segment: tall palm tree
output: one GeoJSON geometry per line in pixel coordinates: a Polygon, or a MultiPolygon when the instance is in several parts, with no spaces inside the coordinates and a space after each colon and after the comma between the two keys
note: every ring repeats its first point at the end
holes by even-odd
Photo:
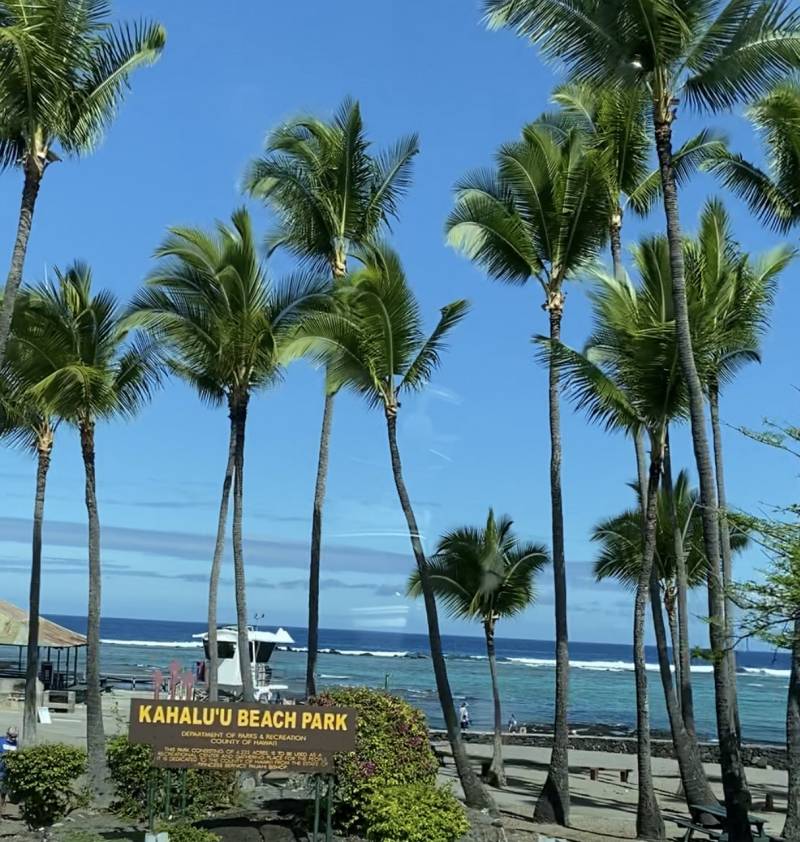
{"type": "Polygon", "coordinates": [[[17,230],[0,315],[0,363],[4,358],[16,294],[20,285],[35,206],[43,176],[50,164],[60,160],[59,153],[77,157],[91,152],[114,117],[128,87],[129,76],[137,68],[155,61],[164,47],[166,36],[162,26],[144,21],[134,24],[112,24],[110,0],[0,0],[0,168],[21,166],[24,180],[17,230]]]}
{"type": "Polygon", "coordinates": [[[153,346],[141,338],[131,339],[117,300],[110,292],[93,292],[91,271],[87,264],[76,262],[64,271],[55,271],[55,282],[44,282],[30,290],[31,318],[25,341],[35,345],[42,359],[52,360],[50,368],[28,391],[34,399],[55,408],[59,415],[78,429],[85,472],[85,498],[88,521],[88,548],[89,586],[87,620],[87,741],[90,785],[97,794],[106,791],[105,741],[100,686],[101,544],[95,473],[95,430],[97,422],[118,417],[131,418],[149,398],[160,377],[153,346]]]}
{"type": "MultiPolygon", "coordinates": [[[[336,284],[346,275],[349,255],[374,239],[397,214],[398,204],[411,182],[411,163],[419,148],[416,134],[401,138],[393,147],[372,155],[358,102],[346,99],[331,122],[311,116],[297,117],[270,133],[266,142],[266,155],[250,164],[244,182],[249,193],[263,200],[277,217],[277,224],[267,239],[269,253],[282,247],[319,271],[329,271],[336,284]]],[[[323,514],[335,393],[327,377],[313,505],[309,576],[309,597],[306,696],[316,695],[316,668],[319,644],[319,588],[323,514]]]]}
{"type": "MultiPolygon", "coordinates": [[[[565,301],[563,286],[597,256],[608,235],[609,210],[605,158],[577,128],[568,129],[559,141],[546,126],[535,123],[525,128],[521,140],[502,146],[496,156],[496,169],[469,174],[456,188],[456,206],[445,224],[449,242],[485,269],[493,279],[521,285],[534,279],[542,288],[552,341],[559,340],[565,301]]],[[[567,713],[569,663],[563,509],[561,482],[561,445],[558,370],[554,363],[549,368],[550,479],[556,631],[556,670],[554,736],[548,775],[534,814],[538,821],[569,824],[568,738],[567,713]]]]}
{"type": "MultiPolygon", "coordinates": [[[[652,783],[644,633],[646,604],[652,597],[660,604],[657,566],[659,489],[665,454],[668,423],[685,414],[685,386],[679,370],[671,292],[668,249],[664,237],[644,240],[635,251],[635,261],[643,282],[637,289],[627,279],[599,275],[599,284],[593,293],[595,327],[584,354],[539,338],[562,371],[567,392],[578,408],[585,409],[590,418],[610,428],[634,432],[641,426],[650,440],[650,455],[646,494],[642,497],[645,510],[644,524],[634,512],[632,541],[641,545],[641,562],[637,570],[634,616],[634,660],[636,677],[639,792],[636,833],[643,838],[662,838],[663,828],[652,783]]],[[[688,804],[701,804],[712,795],[702,767],[695,737],[687,731],[680,716],[667,662],[662,678],[673,737],[688,804]]],[[[666,653],[666,636],[659,649],[666,653]]]]}
{"type": "MultiPolygon", "coordinates": [[[[497,519],[490,508],[484,528],[462,527],[445,534],[440,540],[433,558],[429,560],[429,576],[434,592],[452,617],[480,621],[484,629],[492,685],[494,721],[494,738],[493,755],[487,778],[495,786],[504,787],[506,782],[502,750],[502,714],[496,667],[495,634],[498,620],[520,614],[535,600],[534,577],[549,560],[546,548],[542,545],[522,542],[513,532],[513,522],[506,516],[497,519]]],[[[408,591],[416,597],[423,595],[421,577],[418,569],[410,577],[408,591]]]]}
{"type": "MultiPolygon", "coordinates": [[[[673,152],[673,124],[682,100],[699,110],[716,112],[753,99],[800,65],[800,20],[792,4],[782,0],[688,0],[666,3],[661,0],[567,0],[484,0],[488,23],[495,28],[509,27],[538,44],[546,57],[562,63],[575,80],[643,88],[650,93],[652,125],[662,184],[680,363],[687,386],[693,445],[698,470],[707,556],[711,562],[708,569],[709,615],[713,651],[722,654],[729,646],[724,627],[724,596],[720,568],[720,549],[715,482],[704,417],[704,389],[695,361],[690,328],[673,152]]],[[[732,727],[735,703],[729,657],[714,659],[715,702],[726,805],[733,835],[749,841],[751,834],[747,819],[749,796],[737,735],[732,727]]]]}
{"type": "MultiPolygon", "coordinates": [[[[795,256],[795,251],[787,246],[780,246],[757,258],[752,258],[741,250],[732,231],[729,215],[720,200],[710,199],[703,208],[697,237],[687,241],[685,257],[689,300],[697,304],[690,309],[703,324],[693,326],[693,332],[704,331],[709,337],[708,353],[702,363],[701,370],[709,402],[719,517],[722,579],[726,596],[724,617],[727,640],[734,641],[734,608],[732,600],[732,549],[727,510],[727,496],[725,487],[722,430],[720,420],[720,388],[734,378],[741,367],[749,362],[760,361],[760,339],[767,328],[778,277],[795,256]]],[[[732,644],[727,650],[734,689],[736,672],[735,653],[732,644]]],[[[737,716],[733,725],[740,737],[740,729],[737,716]]]]}
{"type": "Polygon", "coordinates": [[[251,667],[242,534],[244,447],[248,406],[253,395],[279,380],[285,353],[308,311],[328,305],[328,283],[310,275],[299,275],[280,286],[271,286],[258,255],[249,214],[242,208],[233,213],[230,226],[219,222],[212,234],[197,228],[173,228],[155,254],[161,261],[131,305],[133,323],[146,328],[165,353],[168,367],[195,389],[202,400],[214,406],[226,404],[230,421],[230,435],[209,584],[208,619],[209,675],[209,698],[216,699],[218,686],[217,601],[230,492],[233,483],[233,518],[232,529],[239,656],[245,700],[255,697],[251,667]]]}
{"type": "Polygon", "coordinates": [[[26,675],[22,739],[23,745],[35,744],[37,733],[37,683],[39,668],[39,634],[42,552],[42,536],[47,478],[52,456],[55,433],[60,421],[53,407],[31,395],[29,389],[37,383],[46,372],[52,360],[40,358],[35,344],[25,340],[29,331],[31,315],[26,294],[17,296],[7,357],[0,376],[0,436],[14,446],[21,447],[35,454],[37,461],[33,521],[26,663],[26,675]]]}
{"type": "Polygon", "coordinates": [[[438,325],[426,336],[418,303],[407,283],[399,257],[386,244],[376,244],[362,255],[363,267],[342,281],[339,292],[345,299],[344,314],[334,313],[311,319],[307,332],[314,337],[321,356],[328,364],[328,374],[336,388],[347,387],[362,395],[371,407],[382,408],[386,422],[391,466],[400,504],[406,520],[426,611],[432,664],[443,716],[454,759],[467,803],[474,808],[495,810],[495,805],[472,768],[461,737],[443,653],[435,595],[430,568],[404,478],[397,438],[397,419],[402,394],[422,390],[439,365],[447,336],[466,314],[469,305],[464,301],[456,301],[442,308],[438,325]]]}

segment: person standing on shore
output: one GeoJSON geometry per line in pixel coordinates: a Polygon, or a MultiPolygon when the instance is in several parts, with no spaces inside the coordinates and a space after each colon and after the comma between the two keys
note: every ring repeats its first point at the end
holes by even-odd
{"type": "Polygon", "coordinates": [[[463,702],[460,707],[459,714],[460,726],[462,731],[466,731],[470,724],[470,719],[468,707],[467,703],[463,702]]]}
{"type": "Polygon", "coordinates": [[[0,818],[1,820],[7,796],[5,759],[4,754],[16,751],[18,746],[18,732],[16,726],[10,726],[7,731],[5,737],[0,742],[0,818]]]}

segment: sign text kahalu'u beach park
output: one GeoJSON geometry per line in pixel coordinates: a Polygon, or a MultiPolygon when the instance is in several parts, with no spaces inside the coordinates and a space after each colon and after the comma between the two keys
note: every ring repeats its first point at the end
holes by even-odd
{"type": "Polygon", "coordinates": [[[324,771],[329,768],[331,754],[354,750],[356,734],[356,712],[350,708],[180,701],[154,701],[138,699],[132,701],[129,731],[130,742],[149,744],[153,749],[153,766],[179,768],[240,769],[304,772],[324,771]]]}

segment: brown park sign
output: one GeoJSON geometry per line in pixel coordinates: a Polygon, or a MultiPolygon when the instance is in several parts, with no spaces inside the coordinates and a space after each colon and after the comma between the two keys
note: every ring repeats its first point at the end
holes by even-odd
{"type": "Polygon", "coordinates": [[[317,772],[329,769],[331,754],[354,750],[356,735],[356,712],[351,708],[186,701],[154,701],[135,699],[131,702],[129,738],[132,743],[145,743],[153,748],[153,766],[175,768],[268,770],[298,772],[317,772]]]}

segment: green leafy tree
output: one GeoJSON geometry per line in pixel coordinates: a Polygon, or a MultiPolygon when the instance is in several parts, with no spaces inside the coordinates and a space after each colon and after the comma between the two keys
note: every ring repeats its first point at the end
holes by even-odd
{"type": "MultiPolygon", "coordinates": [[[[788,775],[786,820],[782,835],[787,840],[800,840],[800,505],[793,504],[775,510],[771,516],[736,513],[733,518],[737,525],[753,534],[772,564],[762,580],[741,583],[734,586],[733,599],[744,610],[743,631],[791,652],[786,722],[787,761],[788,775]]],[[[761,433],[745,431],[751,438],[800,459],[800,428],[772,423],[761,433]]]]}
{"type": "MultiPolygon", "coordinates": [[[[692,436],[699,478],[707,557],[712,561],[708,569],[709,613],[713,649],[722,652],[728,647],[724,625],[725,597],[721,576],[719,527],[713,465],[705,427],[703,385],[695,360],[690,325],[673,147],[673,124],[682,102],[704,112],[718,112],[758,97],[800,65],[800,16],[788,0],[685,0],[667,3],[662,0],[567,0],[484,0],[489,26],[511,28],[538,45],[544,56],[565,66],[572,79],[599,86],[615,84],[647,90],[651,100],[651,116],[664,204],[680,364],[687,385],[692,436]]],[[[751,833],[747,818],[749,795],[735,727],[735,695],[729,657],[714,661],[716,715],[726,804],[733,836],[749,842],[751,833]]]]}
{"type": "Polygon", "coordinates": [[[405,482],[397,437],[397,421],[402,394],[423,390],[438,367],[448,334],[467,315],[468,303],[460,299],[442,308],[439,322],[429,335],[425,334],[419,305],[407,282],[399,257],[385,244],[377,244],[362,254],[364,266],[341,282],[340,293],[345,299],[345,313],[331,313],[311,320],[309,331],[321,357],[328,362],[328,375],[336,388],[346,387],[361,395],[371,407],[382,408],[385,417],[391,466],[400,504],[407,523],[425,607],[434,676],[453,756],[468,806],[495,810],[493,802],[472,768],[461,737],[443,652],[435,594],[428,560],[405,482]]]}
{"type": "Polygon", "coordinates": [[[233,490],[232,538],[238,630],[238,648],[245,700],[254,698],[246,600],[245,568],[242,539],[244,455],[247,414],[252,395],[278,381],[290,346],[309,311],[328,306],[328,282],[313,275],[298,275],[281,286],[272,286],[258,257],[249,214],[243,208],[233,213],[230,226],[219,222],[213,234],[196,228],[173,228],[156,253],[160,263],[132,304],[132,322],[145,328],[164,351],[169,369],[193,387],[203,401],[213,406],[226,405],[230,421],[229,442],[210,577],[208,606],[209,696],[215,700],[218,688],[217,613],[218,591],[231,486],[233,490]]]}
{"type": "MultiPolygon", "coordinates": [[[[319,271],[329,271],[336,284],[346,275],[349,255],[374,239],[397,214],[399,201],[411,184],[411,163],[418,151],[418,136],[410,134],[385,151],[373,154],[364,128],[359,103],[345,99],[334,119],[328,122],[312,116],[297,117],[270,133],[267,139],[265,156],[252,162],[244,178],[248,192],[264,201],[276,216],[276,225],[266,238],[269,253],[282,247],[319,271]]],[[[327,378],[313,506],[309,577],[309,600],[306,693],[309,697],[316,695],[316,670],[319,642],[319,588],[323,516],[335,391],[327,378]]]]}
{"type": "Polygon", "coordinates": [[[24,180],[18,224],[0,315],[0,364],[4,358],[17,291],[20,285],[35,206],[43,177],[50,164],[60,160],[59,154],[77,157],[91,152],[113,119],[126,91],[132,71],[157,59],[167,38],[162,27],[155,23],[111,24],[111,3],[107,0],[1,0],[0,5],[0,168],[21,166],[24,180]]]}
{"type": "MultiPolygon", "coordinates": [[[[542,289],[552,340],[559,341],[565,300],[563,285],[586,267],[597,255],[608,237],[609,210],[606,160],[581,131],[572,127],[558,140],[546,125],[534,123],[524,129],[522,139],[499,148],[494,169],[470,174],[456,186],[456,206],[445,223],[450,244],[466,254],[496,280],[520,285],[535,280],[542,289]]],[[[535,811],[537,821],[569,824],[568,734],[567,715],[569,664],[563,510],[561,482],[561,444],[558,367],[551,363],[549,370],[548,400],[551,456],[550,479],[556,631],[556,680],[554,736],[549,772],[535,811]]]]}
{"type": "MultiPolygon", "coordinates": [[[[498,620],[519,614],[535,601],[534,577],[549,560],[546,548],[539,544],[523,543],[513,532],[513,522],[506,515],[497,520],[491,508],[485,526],[481,528],[463,527],[449,532],[441,538],[433,558],[429,560],[430,581],[435,593],[451,617],[480,621],[484,630],[493,692],[494,734],[493,755],[488,778],[494,785],[504,787],[506,783],[502,752],[502,714],[496,667],[495,633],[498,620]]],[[[422,595],[421,575],[417,569],[409,580],[409,593],[416,597],[422,595]]]]}
{"type": "Polygon", "coordinates": [[[96,486],[95,459],[95,429],[98,421],[133,417],[148,400],[160,377],[153,345],[141,338],[132,338],[118,302],[110,292],[93,290],[91,268],[77,261],[64,271],[56,270],[54,281],[40,284],[30,290],[31,317],[25,338],[36,350],[41,359],[51,361],[49,368],[28,391],[35,401],[54,408],[55,413],[78,429],[85,472],[85,498],[88,520],[88,550],[89,584],[87,619],[87,741],[89,784],[96,793],[104,793],[106,786],[105,741],[100,686],[101,542],[96,486]]]}

